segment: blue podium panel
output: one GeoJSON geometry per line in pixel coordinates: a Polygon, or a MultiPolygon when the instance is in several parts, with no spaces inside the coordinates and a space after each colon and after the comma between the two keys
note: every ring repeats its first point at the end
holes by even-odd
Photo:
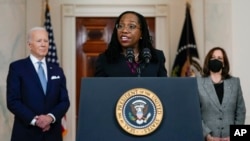
{"type": "Polygon", "coordinates": [[[201,120],[198,91],[197,88],[197,82],[195,78],[172,78],[150,77],[118,77],[96,78],[84,78],[82,79],[80,100],[79,115],[77,128],[76,141],[164,141],[203,141],[201,120]],[[116,108],[117,102],[124,93],[135,88],[144,88],[150,90],[158,96],[162,104],[164,114],[160,126],[153,132],[144,136],[138,136],[132,135],[123,130],[117,121],[116,116],[116,108]]]}

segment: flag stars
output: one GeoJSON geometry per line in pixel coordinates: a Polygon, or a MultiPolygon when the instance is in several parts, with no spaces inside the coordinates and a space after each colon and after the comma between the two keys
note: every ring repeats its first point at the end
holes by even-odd
{"type": "Polygon", "coordinates": [[[48,33],[49,39],[49,50],[47,55],[46,56],[47,61],[53,63],[57,64],[58,66],[58,60],[56,50],[56,46],[54,42],[53,28],[52,28],[50,16],[49,10],[47,5],[46,7],[45,16],[45,21],[44,26],[46,29],[48,33]]]}

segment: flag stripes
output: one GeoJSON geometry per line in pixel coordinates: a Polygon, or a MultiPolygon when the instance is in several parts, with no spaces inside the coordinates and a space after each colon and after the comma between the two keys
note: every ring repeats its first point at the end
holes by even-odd
{"type": "MultiPolygon", "coordinates": [[[[48,1],[46,1],[45,18],[44,26],[46,29],[48,33],[49,39],[49,46],[48,55],[47,53],[46,58],[47,62],[53,63],[57,65],[59,65],[58,57],[57,56],[56,45],[54,41],[54,37],[53,30],[51,22],[51,20],[49,8],[48,1]]],[[[66,115],[61,119],[62,125],[62,135],[65,136],[68,132],[66,125],[66,115]]]]}

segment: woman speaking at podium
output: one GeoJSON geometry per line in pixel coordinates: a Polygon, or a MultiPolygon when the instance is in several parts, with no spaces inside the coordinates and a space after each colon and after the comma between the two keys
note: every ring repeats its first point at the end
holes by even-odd
{"type": "Polygon", "coordinates": [[[108,47],[104,52],[99,55],[96,62],[95,71],[95,76],[98,77],[167,77],[167,71],[165,67],[165,57],[163,51],[155,49],[152,44],[152,40],[151,38],[146,20],[142,15],[136,12],[132,11],[125,11],[120,15],[115,23],[115,26],[112,35],[110,43],[109,42],[108,47]]]}

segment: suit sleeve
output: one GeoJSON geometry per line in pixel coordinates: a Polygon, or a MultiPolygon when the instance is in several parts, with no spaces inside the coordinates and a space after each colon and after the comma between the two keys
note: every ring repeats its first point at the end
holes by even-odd
{"type": "Polygon", "coordinates": [[[238,93],[237,102],[235,114],[235,124],[244,124],[245,120],[246,113],[246,109],[244,100],[241,87],[240,80],[239,78],[235,79],[237,80],[238,89],[237,91],[238,93]]]}
{"type": "Polygon", "coordinates": [[[159,51],[158,55],[159,53],[159,61],[160,65],[159,69],[158,76],[163,77],[167,77],[167,71],[165,65],[165,61],[166,61],[163,51],[159,51]]]}
{"type": "MultiPolygon", "coordinates": [[[[58,120],[62,118],[66,113],[70,105],[70,103],[68,95],[68,91],[66,85],[66,78],[62,69],[60,68],[59,67],[58,71],[61,77],[60,85],[59,86],[59,90],[57,91],[56,92],[57,88],[53,88],[55,89],[54,93],[58,93],[59,97],[58,95],[58,100],[54,102],[50,102],[52,103],[56,103],[56,105],[54,107],[52,106],[50,106],[54,108],[50,109],[52,110],[48,113],[52,113],[55,117],[58,120]]],[[[52,94],[50,98],[48,95],[48,99],[56,99],[52,97],[52,94]]]]}
{"type": "Polygon", "coordinates": [[[209,134],[211,134],[211,130],[207,127],[203,120],[202,119],[202,124],[203,134],[204,138],[209,134]]]}
{"type": "Polygon", "coordinates": [[[32,119],[37,115],[25,105],[24,105],[22,101],[21,87],[21,80],[19,77],[18,71],[18,67],[10,63],[9,70],[7,77],[7,97],[6,95],[7,101],[7,106],[10,111],[16,116],[20,119],[26,124],[29,125],[32,120],[32,119]]]}
{"type": "MultiPolygon", "coordinates": [[[[202,78],[201,77],[197,77],[197,83],[199,95],[200,107],[201,109],[203,105],[202,102],[202,100],[200,99],[202,99],[200,95],[202,95],[199,93],[203,90],[201,90],[202,85],[201,87],[202,83],[202,78]]],[[[211,129],[206,125],[203,119],[201,119],[202,126],[204,139],[208,134],[212,133],[211,132],[211,129]]],[[[201,112],[202,114],[202,111],[201,112]]]]}
{"type": "Polygon", "coordinates": [[[104,69],[105,65],[106,59],[104,55],[105,54],[100,54],[97,59],[96,61],[95,68],[95,72],[94,76],[97,77],[107,77],[107,75],[104,69]]]}

